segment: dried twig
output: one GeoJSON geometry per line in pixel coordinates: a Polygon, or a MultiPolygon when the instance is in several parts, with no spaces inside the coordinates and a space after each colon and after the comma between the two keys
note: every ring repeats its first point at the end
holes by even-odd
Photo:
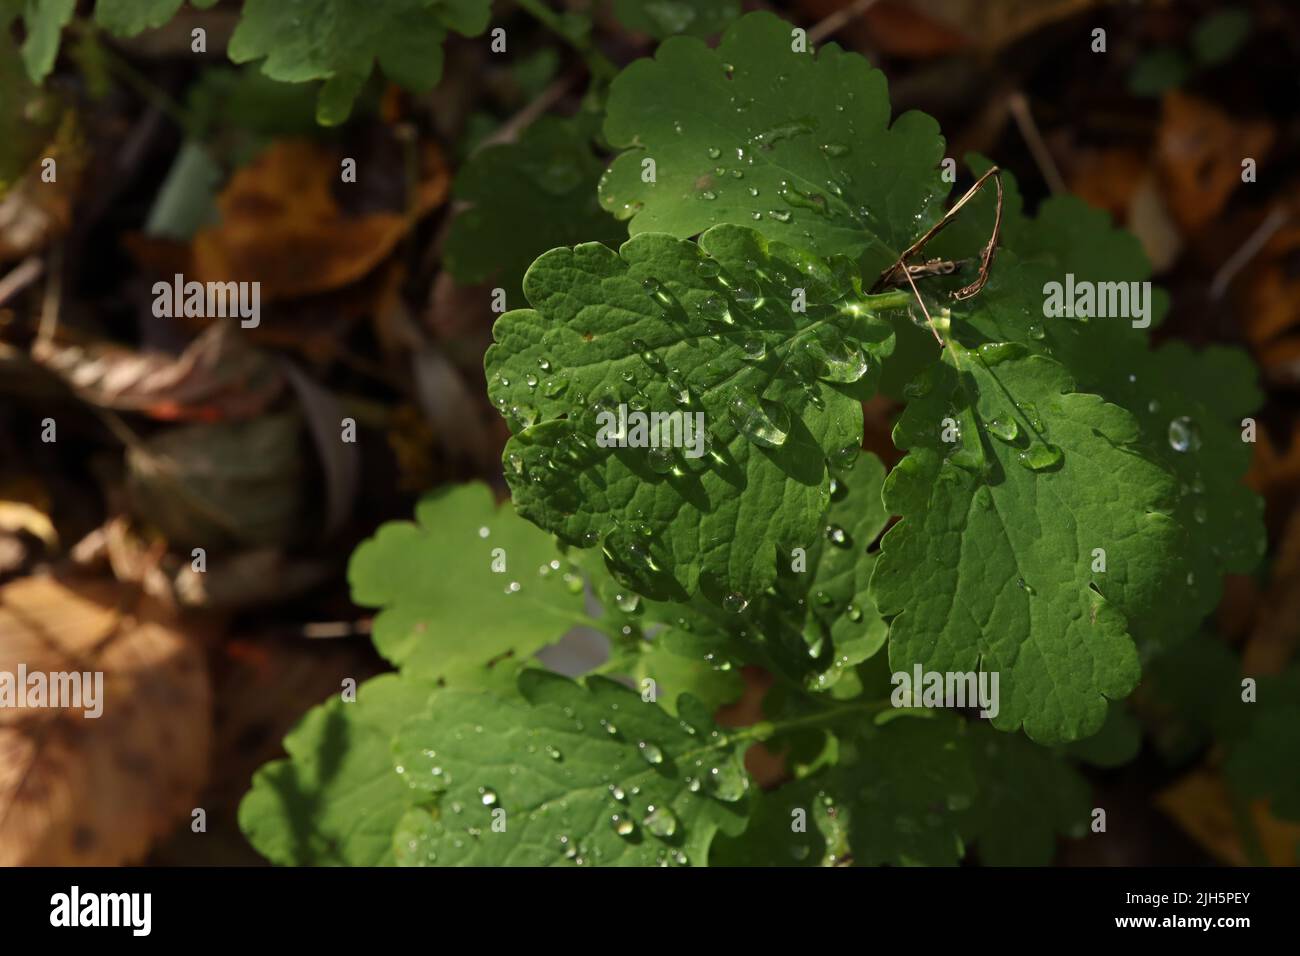
{"type": "Polygon", "coordinates": [[[1068,191],[1060,172],[1039,130],[1030,110],[1028,102],[1023,93],[1017,91],[1008,96],[1008,107],[1022,136],[1030,150],[1032,156],[1051,192],[1055,195],[1063,194],[1068,191]]]}
{"type": "Polygon", "coordinates": [[[949,294],[956,301],[968,299],[978,294],[986,284],[1000,236],[1003,202],[1003,195],[999,167],[993,165],[975,183],[945,214],[905,251],[899,257],[892,265],[881,273],[872,288],[873,293],[890,286],[901,286],[904,279],[911,288],[926,317],[932,332],[942,346],[943,341],[934,324],[915,284],[915,278],[952,274],[968,260],[934,260],[915,266],[908,264],[908,260],[922,251],[927,244],[960,213],[962,209],[979,191],[989,179],[993,178],[996,189],[996,202],[995,217],[990,237],[981,253],[978,275],[973,282],[949,294]]]}
{"type": "Polygon", "coordinates": [[[12,298],[41,276],[44,270],[44,263],[38,256],[30,256],[0,279],[0,306],[4,305],[12,298]]]}
{"type": "Polygon", "coordinates": [[[1238,273],[1251,261],[1290,218],[1292,212],[1285,206],[1278,206],[1273,208],[1261,223],[1217,271],[1210,285],[1209,295],[1212,300],[1219,300],[1225,295],[1229,286],[1238,273]]]}
{"type": "Polygon", "coordinates": [[[862,15],[879,1],[877,0],[853,0],[855,1],[835,11],[810,28],[807,33],[807,38],[810,43],[816,44],[840,29],[853,19],[862,15]]]}

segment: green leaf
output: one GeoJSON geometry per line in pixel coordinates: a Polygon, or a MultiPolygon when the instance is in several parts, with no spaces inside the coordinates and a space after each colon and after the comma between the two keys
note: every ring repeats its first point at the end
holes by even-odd
{"type": "Polygon", "coordinates": [[[736,0],[614,0],[614,12],[621,24],[629,30],[648,34],[659,40],[678,33],[706,37],[717,33],[740,15],[740,3],[736,0]]]}
{"type": "Polygon", "coordinates": [[[848,859],[853,802],[841,803],[837,801],[838,791],[828,788],[828,780],[820,775],[784,784],[776,789],[756,794],[747,829],[737,837],[720,836],[714,843],[709,860],[711,866],[745,867],[766,866],[834,866],[848,859]]]}
{"type": "Polygon", "coordinates": [[[1141,727],[1124,705],[1113,701],[1108,710],[1105,722],[1097,733],[1090,737],[1075,741],[1067,746],[1066,751],[1070,756],[1098,767],[1109,768],[1120,766],[1129,762],[1135,758],[1141,746],[1141,727]]]}
{"type": "Polygon", "coordinates": [[[284,740],[289,759],[273,761],[258,769],[239,809],[239,825],[255,848],[272,862],[284,865],[338,865],[371,866],[392,864],[392,833],[403,813],[418,797],[394,770],[388,744],[403,721],[422,710],[432,690],[429,685],[389,673],[360,685],[355,702],[347,703],[337,696],[311,710],[284,740]]]}
{"type": "Polygon", "coordinates": [[[1259,678],[1256,703],[1237,703],[1249,713],[1249,730],[1232,748],[1224,769],[1233,787],[1249,798],[1267,798],[1272,814],[1291,820],[1300,820],[1300,757],[1300,667],[1294,667],[1280,676],[1259,678]]]}
{"type": "Polygon", "coordinates": [[[803,618],[803,633],[810,653],[821,650],[818,659],[826,664],[815,677],[814,689],[829,687],[846,672],[875,654],[885,644],[888,628],[868,590],[878,553],[868,551],[885,528],[889,518],[881,498],[885,475],[884,465],[875,455],[861,451],[855,464],[838,472],[832,480],[829,507],[822,532],[807,551],[808,572],[795,572],[793,561],[782,561],[777,599],[768,602],[796,609],[795,618],[803,618]]]}
{"type": "MultiPolygon", "coordinates": [[[[855,460],[862,435],[861,398],[870,395],[893,335],[873,310],[906,302],[901,294],[858,299],[846,262],[832,267],[747,229],[723,225],[694,244],[655,234],[634,236],[617,253],[597,243],[550,251],[535,262],[525,277],[525,293],[534,308],[507,313],[498,320],[485,362],[491,398],[512,425],[505,470],[519,513],[579,548],[602,545],[611,571],[625,584],[656,599],[682,600],[697,591],[732,608],[741,608],[775,580],[777,556],[818,539],[829,500],[827,461],[855,460]],[[621,408],[678,415],[675,448],[620,447],[621,408]],[[806,311],[795,309],[795,285],[806,292],[806,311]]],[[[627,445],[650,437],[628,417],[627,445]]]]}
{"type": "Polygon", "coordinates": [[[885,535],[871,590],[890,627],[890,661],[895,670],[986,671],[1000,674],[1000,710],[993,725],[1011,731],[1023,724],[1029,737],[1044,744],[1073,740],[1096,733],[1106,716],[1106,699],[1126,696],[1138,680],[1138,658],[1126,621],[1126,611],[1151,607],[1165,599],[1171,586],[1169,560],[1180,552],[1184,537],[1170,514],[1177,490],[1173,478],[1133,449],[1139,437],[1136,421],[1120,408],[1077,390],[1061,365],[1012,345],[987,345],[974,353],[952,342],[943,361],[922,383],[895,430],[895,443],[911,452],[886,479],[885,505],[904,519],[885,535]],[[1105,550],[1106,571],[1098,574],[1096,548],[1105,550]]]}
{"type": "Polygon", "coordinates": [[[445,246],[446,266],[460,283],[479,283],[493,280],[506,289],[513,302],[521,302],[521,284],[525,271],[535,258],[550,248],[586,241],[613,243],[624,230],[596,202],[596,186],[605,165],[591,150],[591,122],[585,119],[563,120],[545,116],[528,128],[516,143],[489,146],[471,157],[457,175],[454,190],[456,198],[471,204],[454,218],[445,246]]]}
{"type": "MultiPolygon", "coordinates": [[[[98,0],[95,10],[95,19],[98,24],[117,36],[126,37],[134,36],[146,30],[163,26],[173,18],[186,0],[98,0]]],[[[189,0],[194,7],[204,9],[214,6],[219,0],[189,0]]]]}
{"type": "Polygon", "coordinates": [[[585,622],[581,580],[561,561],[552,539],[518,518],[508,506],[498,510],[487,486],[474,482],[425,498],[417,507],[414,522],[389,522],[355,550],[347,572],[355,603],[381,609],[373,626],[373,641],[381,654],[409,674],[441,679],[453,685],[480,681],[494,661],[507,657],[520,661],[561,637],[572,626],[585,622]]]}
{"type": "Polygon", "coordinates": [[[555,675],[534,671],[522,674],[519,687],[528,703],[448,689],[435,695],[427,712],[406,722],[396,738],[395,755],[404,777],[414,790],[437,796],[434,811],[409,814],[398,836],[399,861],[409,865],[604,865],[705,864],[714,834],[742,831],[746,817],[748,779],[740,760],[739,742],[718,730],[700,704],[686,697],[678,702],[679,720],[616,682],[591,677],[586,688],[555,675]]]}
{"type": "Polygon", "coordinates": [[[976,794],[968,744],[962,722],[949,714],[892,712],[876,722],[862,722],[839,737],[838,763],[825,770],[762,795],[755,803],[750,826],[740,838],[718,839],[711,863],[727,866],[826,866],[851,862],[856,865],[953,865],[965,850],[958,824],[976,794]],[[807,830],[795,831],[794,823],[802,823],[807,830]]]}
{"type": "Polygon", "coordinates": [[[973,764],[978,781],[978,795],[962,818],[962,832],[976,844],[981,864],[996,866],[1046,866],[1053,860],[1057,834],[1083,835],[1088,821],[1090,790],[1085,780],[1058,755],[1018,734],[1001,734],[977,722],[968,727],[973,764]]]}
{"type": "Polygon", "coordinates": [[[922,715],[896,712],[881,724],[861,726],[856,735],[840,739],[840,762],[828,772],[826,783],[840,805],[850,806],[849,843],[854,862],[859,865],[952,865],[964,855],[964,845],[958,828],[960,812],[974,800],[976,783],[971,767],[971,757],[962,722],[950,714],[931,713],[922,715]]]}
{"type": "Polygon", "coordinates": [[[1243,735],[1248,727],[1249,709],[1242,706],[1240,679],[1241,662],[1222,640],[1201,632],[1176,645],[1160,647],[1160,652],[1147,664],[1139,699],[1153,742],[1171,764],[1180,764],[1189,759],[1211,738],[1234,739],[1243,735]]]}
{"type": "Polygon", "coordinates": [[[937,173],[944,146],[934,119],[913,111],[892,124],[885,78],[862,57],[828,43],[818,54],[792,52],[791,26],[768,13],[752,13],[729,27],[716,51],[694,38],[674,37],[661,44],[654,59],[636,60],[612,82],[605,131],[610,144],[625,151],[616,158],[600,187],[602,204],[628,223],[632,234],[660,231],[687,238],[721,222],[751,224],[771,238],[825,254],[866,255],[864,270],[872,276],[891,262],[936,218],[947,189],[937,173]],[[645,160],[655,161],[655,181],[644,182],[645,160]]]}
{"type": "Polygon", "coordinates": [[[1206,65],[1218,65],[1230,59],[1237,53],[1248,38],[1253,26],[1251,12],[1238,7],[1226,7],[1206,15],[1198,23],[1191,38],[1192,48],[1199,63],[1206,65]]]}
{"type": "Polygon", "coordinates": [[[243,15],[231,39],[228,52],[232,61],[238,64],[264,58],[263,71],[271,78],[286,82],[326,81],[318,106],[318,121],[330,126],[345,121],[376,60],[390,80],[419,93],[433,89],[441,75],[443,58],[442,43],[447,29],[473,36],[485,30],[490,11],[489,0],[389,0],[380,8],[364,0],[247,0],[243,15]]]}
{"type": "Polygon", "coordinates": [[[646,679],[654,680],[659,703],[667,711],[675,714],[675,703],[684,693],[697,698],[709,712],[738,699],[744,691],[744,682],[737,670],[731,669],[722,670],[703,658],[703,654],[678,654],[681,643],[677,641],[666,641],[660,636],[654,640],[637,655],[624,673],[631,677],[639,690],[643,686],[641,682],[646,679]]]}
{"type": "Polygon", "coordinates": [[[1186,57],[1177,49],[1166,47],[1146,52],[1136,60],[1128,76],[1127,84],[1130,92],[1137,96],[1148,97],[1158,97],[1166,91],[1179,87],[1186,81],[1190,70],[1186,57]]]}
{"type": "MultiPolygon", "coordinates": [[[[952,306],[953,328],[963,335],[1013,342],[1062,363],[1081,388],[1129,410],[1138,418],[1145,454],[1176,477],[1180,491],[1173,514],[1186,539],[1183,548],[1167,557],[1169,578],[1179,597],[1129,609],[1132,632],[1143,644],[1175,641],[1192,633],[1219,602],[1222,573],[1246,573],[1254,569],[1265,547],[1261,500],[1240,482],[1250,462],[1250,446],[1242,441],[1242,419],[1261,404],[1254,367],[1244,352],[1217,346],[1197,352],[1177,341],[1151,351],[1143,321],[1157,326],[1168,305],[1164,291],[1149,286],[1150,268],[1135,237],[1112,226],[1107,215],[1070,196],[1045,201],[1035,219],[1023,217],[1014,183],[1007,177],[1008,201],[1004,210],[1004,249],[999,252],[990,280],[978,297],[952,306]],[[1064,288],[1071,275],[1077,288],[1088,282],[1099,290],[1135,283],[1147,283],[1146,318],[1138,317],[1129,296],[1131,316],[1076,318],[1043,316],[1050,282],[1064,288]]],[[[925,255],[967,254],[991,226],[992,196],[981,196],[925,255]]]]}
{"type": "Polygon", "coordinates": [[[22,48],[22,57],[28,76],[33,83],[41,83],[52,70],[59,50],[62,30],[70,21],[75,12],[76,0],[28,0],[23,8],[23,18],[27,36],[22,48]]]}

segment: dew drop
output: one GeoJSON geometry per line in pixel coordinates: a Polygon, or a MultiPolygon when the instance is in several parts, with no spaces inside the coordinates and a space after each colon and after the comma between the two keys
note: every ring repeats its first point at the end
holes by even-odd
{"type": "Polygon", "coordinates": [[[766,355],[766,342],[761,336],[753,335],[745,338],[742,344],[742,355],[746,360],[755,361],[761,361],[766,355]]]}
{"type": "Polygon", "coordinates": [[[676,462],[675,456],[671,448],[661,446],[650,448],[647,454],[647,460],[652,471],[658,474],[666,474],[672,470],[676,462]]]}
{"type": "Polygon", "coordinates": [[[1019,427],[1014,418],[1005,418],[997,417],[987,423],[988,430],[996,437],[1005,442],[1012,442],[1016,440],[1020,433],[1019,427]]]}
{"type": "Polygon", "coordinates": [[[638,742],[638,748],[641,755],[646,762],[652,765],[658,765],[662,763],[664,758],[662,751],[657,745],[652,742],[643,740],[638,742]]]}
{"type": "Polygon", "coordinates": [[[722,603],[723,609],[731,613],[742,613],[748,606],[748,601],[743,594],[736,592],[730,592],[723,598],[722,603]]]}
{"type": "Polygon", "coordinates": [[[727,409],[730,422],[743,436],[755,444],[765,447],[776,448],[781,447],[787,439],[790,425],[789,416],[785,408],[776,402],[758,398],[750,393],[736,391],[730,398],[727,409]]]}
{"type": "Polygon", "coordinates": [[[1168,440],[1172,449],[1180,453],[1194,452],[1199,450],[1202,442],[1198,427],[1193,420],[1186,416],[1179,416],[1170,422],[1168,430],[1168,440]]]}
{"type": "Polygon", "coordinates": [[[1055,467],[1062,461],[1063,455],[1061,449],[1057,446],[1045,442],[1036,444],[1017,455],[1017,461],[1023,466],[1033,471],[1043,471],[1055,467]]]}
{"type": "Polygon", "coordinates": [[[493,790],[489,788],[480,788],[481,799],[483,806],[492,806],[496,804],[498,799],[497,793],[493,790]]]}
{"type": "Polygon", "coordinates": [[[625,837],[629,837],[633,835],[635,831],[635,823],[629,818],[615,813],[611,818],[611,826],[619,836],[625,837]]]}
{"type": "Polygon", "coordinates": [[[656,837],[665,838],[673,836],[677,829],[677,818],[667,806],[648,807],[648,813],[641,823],[647,830],[656,837]]]}

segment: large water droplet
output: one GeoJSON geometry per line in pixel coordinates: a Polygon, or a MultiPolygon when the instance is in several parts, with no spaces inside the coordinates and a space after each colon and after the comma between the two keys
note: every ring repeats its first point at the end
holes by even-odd
{"type": "Polygon", "coordinates": [[[851,383],[859,381],[869,369],[869,361],[863,350],[853,343],[846,341],[835,330],[828,330],[821,335],[813,345],[811,353],[820,366],[818,377],[824,380],[837,383],[851,383]]]}
{"type": "Polygon", "coordinates": [[[677,830],[677,818],[667,806],[649,807],[649,811],[641,824],[654,836],[664,838],[671,837],[677,830]]]}
{"type": "Polygon", "coordinates": [[[497,793],[490,788],[480,788],[481,800],[484,806],[492,806],[496,804],[498,799],[497,793]]]}
{"type": "Polygon", "coordinates": [[[652,447],[647,454],[647,460],[652,470],[658,474],[665,474],[671,471],[676,461],[674,453],[670,447],[652,447]]]}
{"type": "Polygon", "coordinates": [[[709,778],[713,794],[719,799],[728,802],[734,802],[742,799],[749,787],[748,775],[741,767],[731,761],[712,768],[709,772],[709,778]]]}
{"type": "Polygon", "coordinates": [[[777,448],[783,445],[787,439],[790,425],[789,415],[785,408],[776,402],[757,398],[752,394],[736,391],[728,402],[728,417],[734,427],[746,438],[756,444],[764,447],[777,448]]]}
{"type": "Polygon", "coordinates": [[[1033,471],[1042,471],[1055,467],[1062,461],[1063,455],[1062,450],[1057,446],[1045,442],[1036,443],[1028,449],[1019,453],[1016,458],[1020,464],[1033,471]]]}
{"type": "Polygon", "coordinates": [[[628,817],[618,814],[611,815],[611,826],[618,835],[624,837],[629,837],[635,834],[635,823],[628,817]]]}
{"type": "Polygon", "coordinates": [[[758,361],[763,359],[766,354],[766,344],[764,339],[758,335],[752,335],[745,338],[742,344],[742,353],[744,359],[752,361],[758,361]]]}
{"type": "Polygon", "coordinates": [[[1168,438],[1170,446],[1177,452],[1183,453],[1199,451],[1201,445],[1201,438],[1198,427],[1194,421],[1185,415],[1172,419],[1168,428],[1168,438]]]}
{"type": "Polygon", "coordinates": [[[1009,417],[1005,418],[997,417],[987,423],[988,431],[1004,442],[1014,442],[1020,434],[1019,427],[1014,418],[1009,417]]]}
{"type": "Polygon", "coordinates": [[[643,740],[638,742],[638,748],[641,755],[646,762],[652,765],[658,765],[662,763],[664,758],[663,752],[657,745],[652,742],[643,740]]]}
{"type": "Polygon", "coordinates": [[[659,280],[653,277],[648,277],[642,281],[642,289],[658,304],[666,310],[674,310],[678,308],[678,304],[675,298],[659,280]]]}
{"type": "Polygon", "coordinates": [[[723,609],[731,613],[742,613],[747,607],[749,602],[744,595],[738,592],[730,592],[723,598],[722,603],[723,609]]]}

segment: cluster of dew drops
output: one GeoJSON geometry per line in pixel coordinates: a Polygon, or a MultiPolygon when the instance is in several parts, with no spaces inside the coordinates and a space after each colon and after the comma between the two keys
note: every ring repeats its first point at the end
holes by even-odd
{"type": "MultiPolygon", "coordinates": [[[[604,783],[608,809],[604,811],[610,831],[628,842],[640,842],[642,830],[655,839],[655,861],[661,866],[689,864],[688,854],[676,846],[680,824],[677,814],[668,805],[643,796],[641,786],[626,786],[615,779],[624,766],[616,761],[604,783]]],[[[731,741],[716,727],[705,734],[704,746],[697,746],[683,782],[689,794],[704,794],[725,802],[739,802],[749,790],[748,776],[726,749],[731,741]],[[724,756],[715,762],[704,759],[707,752],[724,756]]],[[[566,797],[551,806],[545,805],[526,814],[531,824],[553,811],[561,815],[560,832],[555,838],[555,852],[576,866],[599,861],[607,851],[595,840],[585,847],[581,839],[570,836],[570,798],[566,797]]],[[[620,705],[612,703],[610,717],[599,719],[599,730],[588,731],[586,722],[568,705],[562,710],[580,736],[596,733],[599,739],[611,738],[623,745],[633,741],[623,736],[613,718],[620,705]]],[[[667,758],[662,747],[652,739],[635,738],[635,754],[649,768],[664,767],[667,758]]],[[[542,753],[559,768],[564,764],[565,751],[557,744],[529,742],[525,747],[529,754],[542,753]]],[[[422,853],[424,861],[435,862],[437,857],[427,832],[408,839],[408,850],[422,853]]],[[[486,809],[495,810],[503,803],[498,790],[486,784],[476,787],[477,799],[486,809]]],[[[425,749],[422,755],[433,764],[429,771],[444,787],[452,785],[452,775],[437,763],[437,750],[425,749]]],[[[685,720],[678,720],[679,728],[690,738],[701,733],[685,720]]],[[[446,806],[454,817],[466,811],[464,804],[455,799],[446,806]]],[[[484,836],[481,827],[467,826],[463,833],[472,840],[484,836]]],[[[458,833],[451,837],[451,845],[457,849],[465,847],[465,838],[458,833]]],[[[543,735],[543,730],[529,730],[529,739],[543,735]]],[[[481,724],[472,728],[477,735],[486,732],[481,724]]],[[[519,773],[518,765],[509,767],[511,777],[519,773]]],[[[456,740],[464,740],[464,731],[455,732],[456,740]]],[[[572,808],[574,812],[586,812],[586,806],[572,808]]]]}

